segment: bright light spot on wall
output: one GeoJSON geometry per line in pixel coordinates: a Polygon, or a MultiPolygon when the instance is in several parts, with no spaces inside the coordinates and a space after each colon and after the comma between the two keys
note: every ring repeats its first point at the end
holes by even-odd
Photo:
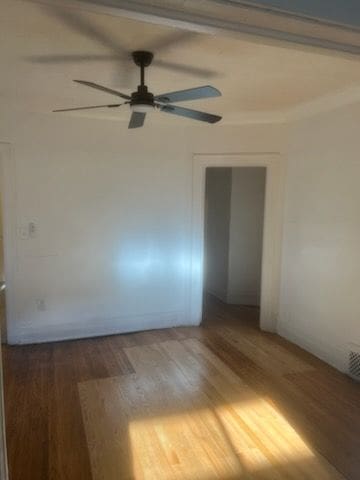
{"type": "Polygon", "coordinates": [[[158,246],[150,245],[142,246],[131,245],[123,247],[118,258],[117,266],[119,274],[124,279],[128,278],[134,280],[138,279],[141,280],[150,279],[154,276],[169,275],[183,276],[189,274],[191,266],[191,259],[189,254],[170,247],[161,248],[158,246]]]}

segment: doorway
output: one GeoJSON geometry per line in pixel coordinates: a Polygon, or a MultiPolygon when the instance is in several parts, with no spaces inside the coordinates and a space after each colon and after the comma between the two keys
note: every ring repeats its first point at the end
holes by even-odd
{"type": "Polygon", "coordinates": [[[205,188],[204,250],[204,319],[212,320],[217,316],[210,313],[220,309],[236,317],[247,317],[258,323],[259,319],[263,238],[266,172],[266,167],[210,167],[206,169],[205,188]]]}
{"type": "Polygon", "coordinates": [[[260,328],[265,331],[276,332],[277,324],[280,284],[281,250],[284,196],[285,176],[285,159],[278,153],[236,153],[234,154],[195,154],[193,158],[193,210],[192,233],[191,274],[191,283],[189,316],[193,325],[199,325],[203,317],[203,299],[205,272],[205,204],[206,170],[213,167],[231,168],[242,167],[261,167],[266,169],[263,232],[261,267],[260,309],[260,328]]]}

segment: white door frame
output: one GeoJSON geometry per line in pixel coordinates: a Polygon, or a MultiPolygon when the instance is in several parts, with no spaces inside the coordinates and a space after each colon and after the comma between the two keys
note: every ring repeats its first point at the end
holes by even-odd
{"type": "Polygon", "coordinates": [[[1,179],[0,191],[2,203],[3,243],[4,253],[4,266],[6,289],[5,288],[6,307],[7,339],[11,344],[12,332],[12,328],[15,322],[16,314],[15,309],[16,305],[14,284],[15,280],[16,262],[17,257],[16,240],[17,225],[16,214],[16,174],[15,159],[13,153],[11,144],[0,142],[0,157],[1,179]]]}
{"type": "Polygon", "coordinates": [[[191,276],[190,309],[191,324],[199,325],[202,318],[202,308],[204,273],[204,220],[205,182],[206,168],[211,167],[266,167],[266,181],[263,242],[260,306],[260,328],[267,331],[276,332],[277,324],[280,284],[281,252],[283,217],[284,196],[285,186],[285,160],[280,153],[236,153],[234,154],[193,154],[193,206],[192,229],[191,276]]]}
{"type": "MultiPolygon", "coordinates": [[[[13,296],[14,292],[13,283],[14,262],[16,258],[16,246],[15,237],[16,233],[15,206],[16,199],[15,190],[15,166],[13,160],[11,146],[9,143],[0,142],[0,159],[1,179],[0,192],[2,200],[2,210],[4,261],[5,279],[6,287],[5,291],[6,303],[6,316],[7,328],[9,320],[13,318],[15,305],[13,296]]],[[[0,427],[1,431],[0,436],[0,480],[8,480],[8,474],[5,421],[2,364],[1,341],[0,342],[0,427]]]]}

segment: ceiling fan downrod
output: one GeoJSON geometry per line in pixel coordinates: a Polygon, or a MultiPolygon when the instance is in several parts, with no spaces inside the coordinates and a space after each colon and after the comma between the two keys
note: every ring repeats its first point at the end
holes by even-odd
{"type": "Polygon", "coordinates": [[[147,87],[145,84],[145,68],[149,66],[152,62],[153,58],[153,54],[148,51],[136,51],[132,53],[132,57],[136,65],[140,67],[140,84],[137,89],[137,92],[134,92],[131,97],[130,106],[132,109],[145,112],[150,110],[155,107],[154,100],[154,96],[149,92],[147,87]]]}
{"type": "Polygon", "coordinates": [[[132,52],[132,57],[134,61],[135,64],[140,67],[140,86],[145,86],[145,68],[149,66],[152,62],[153,58],[153,53],[152,53],[148,51],[134,51],[136,52],[132,52]]]}

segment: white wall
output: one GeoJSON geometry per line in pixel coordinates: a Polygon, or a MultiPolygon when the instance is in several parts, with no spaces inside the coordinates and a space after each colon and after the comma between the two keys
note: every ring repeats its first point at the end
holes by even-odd
{"type": "MultiPolygon", "coordinates": [[[[124,123],[75,117],[16,113],[2,109],[0,120],[1,141],[12,143],[16,165],[16,226],[21,227],[35,221],[37,228],[35,239],[23,240],[17,236],[12,266],[14,270],[15,316],[7,331],[11,342],[27,342],[110,333],[188,323],[191,232],[192,153],[285,151],[286,128],[279,125],[259,125],[226,127],[220,125],[190,129],[148,125],[143,131],[128,132],[124,123]],[[45,311],[38,311],[36,299],[45,300],[45,311]]],[[[360,106],[353,106],[293,124],[290,138],[279,332],[343,369],[347,341],[360,343],[358,291],[360,266],[359,242],[360,228],[358,212],[360,167],[358,156],[360,143],[357,126],[360,120],[360,106]]]]}
{"type": "Polygon", "coordinates": [[[205,254],[206,262],[205,260],[206,291],[214,295],[225,302],[227,301],[228,287],[229,253],[230,217],[232,173],[232,168],[208,168],[206,173],[205,214],[205,246],[206,250],[205,254]]]}
{"type": "Polygon", "coordinates": [[[348,107],[293,123],[289,143],[289,157],[283,251],[281,299],[279,330],[281,334],[301,345],[340,369],[345,369],[348,342],[360,343],[360,307],[359,296],[360,274],[360,161],[359,157],[360,147],[359,125],[360,121],[360,104],[348,107]]]}
{"type": "Polygon", "coordinates": [[[266,169],[259,167],[232,168],[231,208],[229,244],[229,265],[227,299],[228,303],[259,306],[260,302],[261,270],[264,212],[265,190],[266,169]]]}
{"type": "Polygon", "coordinates": [[[16,223],[18,229],[34,221],[37,227],[35,238],[24,240],[18,235],[16,241],[16,256],[13,260],[15,304],[14,318],[8,326],[8,337],[11,342],[41,341],[119,332],[189,323],[192,181],[192,153],[281,151],[284,144],[284,131],[281,125],[257,125],[238,127],[213,126],[184,128],[148,124],[143,130],[128,131],[125,123],[58,115],[13,112],[2,109],[0,120],[1,141],[12,143],[16,165],[16,223]],[[45,300],[45,310],[38,309],[36,300],[45,300]]]}

